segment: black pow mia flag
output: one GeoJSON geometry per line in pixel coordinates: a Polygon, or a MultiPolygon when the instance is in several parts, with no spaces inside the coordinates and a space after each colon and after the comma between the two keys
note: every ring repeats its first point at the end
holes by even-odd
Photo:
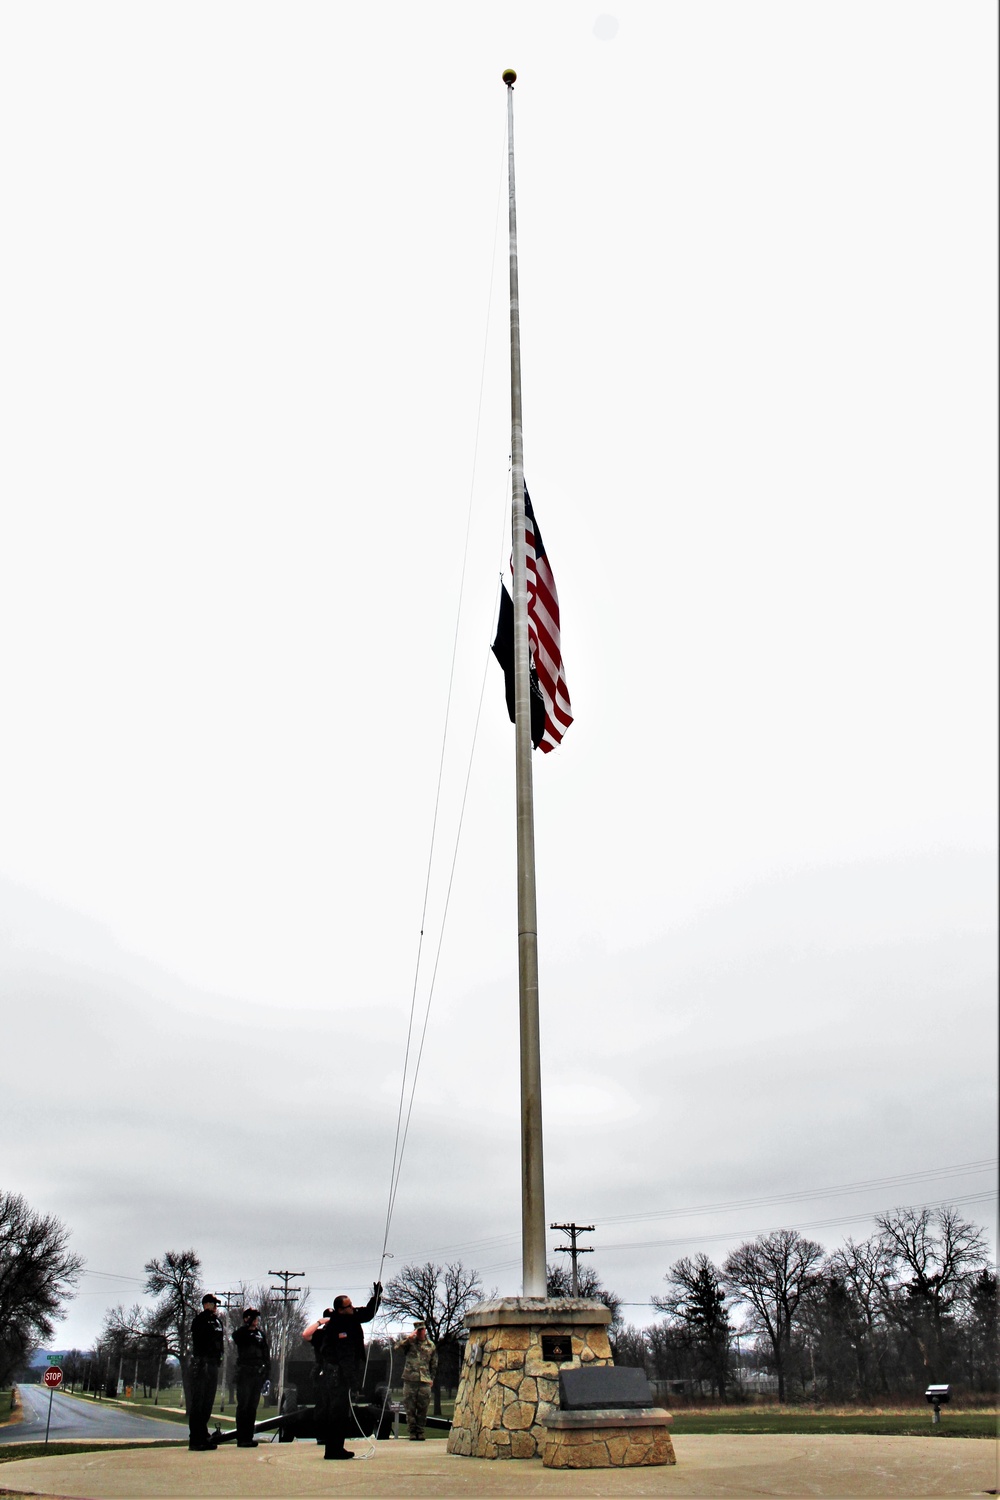
{"type": "MultiPolygon", "coordinates": [[[[516,722],[515,703],[514,624],[513,604],[506,588],[502,586],[496,635],[492,647],[492,651],[504,672],[506,700],[509,716],[512,723],[516,722]]],[[[533,663],[530,671],[531,740],[533,748],[537,749],[545,732],[546,718],[545,703],[533,663]]]]}

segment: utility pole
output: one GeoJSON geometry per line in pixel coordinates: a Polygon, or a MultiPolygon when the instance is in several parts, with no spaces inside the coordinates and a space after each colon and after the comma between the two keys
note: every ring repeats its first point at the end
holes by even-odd
{"type": "Polygon", "coordinates": [[[582,1233],[594,1231],[595,1225],[585,1225],[553,1223],[550,1227],[567,1233],[570,1237],[570,1245],[557,1245],[554,1249],[567,1253],[571,1256],[572,1268],[572,1279],[571,1284],[573,1297],[579,1297],[578,1256],[585,1253],[593,1253],[593,1247],[582,1247],[577,1244],[577,1236],[582,1233]]]}
{"type": "Polygon", "coordinates": [[[282,1281],[282,1287],[272,1287],[271,1290],[282,1293],[282,1312],[281,1345],[279,1364],[279,1380],[277,1402],[277,1412],[281,1414],[284,1389],[285,1367],[287,1340],[288,1306],[297,1301],[298,1295],[297,1291],[289,1291],[289,1281],[294,1278],[304,1277],[305,1273],[285,1270],[269,1270],[268,1274],[276,1276],[282,1281]]]}
{"type": "MultiPolygon", "coordinates": [[[[222,1393],[219,1406],[220,1414],[225,1412],[226,1397],[228,1388],[227,1383],[227,1373],[229,1337],[232,1333],[227,1321],[226,1331],[224,1338],[221,1371],[221,1377],[222,1393]]],[[[243,1294],[233,1291],[227,1291],[218,1294],[220,1302],[224,1303],[227,1316],[229,1313],[234,1299],[241,1298],[243,1294]]]]}

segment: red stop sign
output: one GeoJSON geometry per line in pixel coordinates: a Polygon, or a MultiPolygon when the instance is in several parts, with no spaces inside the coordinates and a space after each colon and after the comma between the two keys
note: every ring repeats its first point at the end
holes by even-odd
{"type": "Polygon", "coordinates": [[[54,1390],[60,1386],[63,1380],[63,1372],[61,1368],[57,1366],[49,1366],[43,1373],[42,1379],[43,1383],[46,1387],[54,1390]]]}

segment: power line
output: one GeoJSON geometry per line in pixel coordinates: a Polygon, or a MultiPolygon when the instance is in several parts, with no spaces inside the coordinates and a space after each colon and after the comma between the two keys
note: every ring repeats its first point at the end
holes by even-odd
{"type": "Polygon", "coordinates": [[[637,1214],[602,1216],[601,1225],[619,1223],[640,1222],[707,1212],[718,1212],[826,1197],[859,1190],[901,1186],[915,1181],[961,1174],[995,1168],[998,1163],[996,1158],[882,1178],[866,1180],[822,1188],[815,1188],[691,1207],[660,1210],[637,1214]]]}
{"type": "MultiPolygon", "coordinates": [[[[636,1214],[599,1216],[601,1227],[692,1215],[771,1206],[783,1202],[805,1202],[850,1192],[901,1186],[917,1181],[937,1179],[996,1168],[998,1158],[987,1159],[823,1187],[801,1189],[791,1192],[636,1214]]],[[[487,1251],[517,1240],[517,1232],[406,1253],[406,1259],[417,1262],[463,1253],[487,1251]]],[[[365,1268],[368,1262],[360,1260],[329,1265],[312,1265],[306,1268],[307,1275],[335,1274],[345,1278],[365,1268]]],[[[634,1248],[689,1243],[692,1238],[733,1239],[746,1231],[716,1232],[710,1236],[692,1235],[684,1239],[644,1242],[634,1248]]],[[[824,1227],[870,1218],[875,1210],[864,1210],[859,1213],[816,1222],[806,1227],[824,1227]]],[[[945,1201],[957,1204],[981,1202],[993,1197],[992,1193],[948,1197],[945,1201]]],[[[84,1275],[105,1276],[116,1280],[141,1282],[139,1278],[89,1270],[84,1275]]],[[[502,1269],[513,1262],[504,1261],[483,1269],[502,1269]]],[[[941,1203],[925,1203],[910,1207],[938,1207],[941,1203]]],[[[604,1248],[633,1248],[627,1243],[604,1248]]]]}
{"type": "MultiPolygon", "coordinates": [[[[870,1221],[880,1210],[875,1209],[828,1219],[791,1224],[787,1222],[764,1229],[751,1229],[719,1231],[708,1234],[693,1231],[685,1236],[661,1240],[637,1242],[619,1242],[604,1246],[602,1250],[617,1251],[663,1249],[683,1247],[719,1241],[739,1240],[777,1232],[783,1229],[794,1228],[798,1230],[817,1229],[870,1221]]],[[[938,1201],[899,1205],[912,1210],[933,1209],[995,1201],[995,1195],[992,1191],[973,1195],[953,1196],[938,1201]]],[[[517,1265],[516,1259],[484,1265],[480,1272],[499,1272],[517,1265]]]]}
{"type": "MultiPolygon", "coordinates": [[[[871,1210],[853,1214],[793,1224],[786,1222],[765,1230],[735,1230],[716,1232],[710,1234],[694,1233],[686,1236],[663,1240],[640,1242],[621,1242],[604,1246],[608,1250],[651,1249],[689,1244],[742,1238],[777,1232],[783,1229],[794,1228],[800,1230],[825,1228],[871,1220],[879,1210],[871,1210]]],[[[906,1207],[917,1210],[924,1208],[933,1209],[954,1205],[961,1205],[989,1201],[995,1196],[991,1192],[949,1198],[934,1202],[906,1205],[906,1207]]]]}
{"type": "MultiPolygon", "coordinates": [[[[648,1222],[657,1219],[769,1206],[785,1202],[808,1201],[849,1192],[900,1186],[922,1180],[937,1179],[995,1168],[999,1162],[997,1158],[983,1160],[825,1187],[807,1188],[790,1192],[644,1213],[603,1216],[599,1218],[601,1226],[648,1222]]],[[[517,1240],[517,1233],[512,1233],[407,1253],[407,1259],[417,1262],[455,1254],[487,1250],[517,1240]]],[[[354,1270],[352,1263],[342,1263],[337,1266],[309,1267],[311,1273],[354,1270]]],[[[976,1197],[948,1200],[953,1201],[977,1201],[976,1197]]],[[[827,1221],[832,1223],[849,1221],[849,1219],[827,1221]]],[[[497,1265],[498,1270],[509,1263],[504,1262],[497,1265]]],[[[853,1217],[870,1217],[869,1213],[853,1217]]]]}

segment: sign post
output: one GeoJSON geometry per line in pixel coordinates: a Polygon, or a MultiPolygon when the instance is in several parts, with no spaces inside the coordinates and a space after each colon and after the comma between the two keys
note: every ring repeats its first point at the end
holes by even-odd
{"type": "Polygon", "coordinates": [[[42,1380],[44,1385],[49,1389],[50,1395],[46,1428],[45,1440],[46,1445],[49,1440],[49,1431],[51,1419],[52,1399],[55,1390],[63,1383],[63,1372],[60,1366],[56,1364],[50,1364],[43,1373],[42,1380]]]}

